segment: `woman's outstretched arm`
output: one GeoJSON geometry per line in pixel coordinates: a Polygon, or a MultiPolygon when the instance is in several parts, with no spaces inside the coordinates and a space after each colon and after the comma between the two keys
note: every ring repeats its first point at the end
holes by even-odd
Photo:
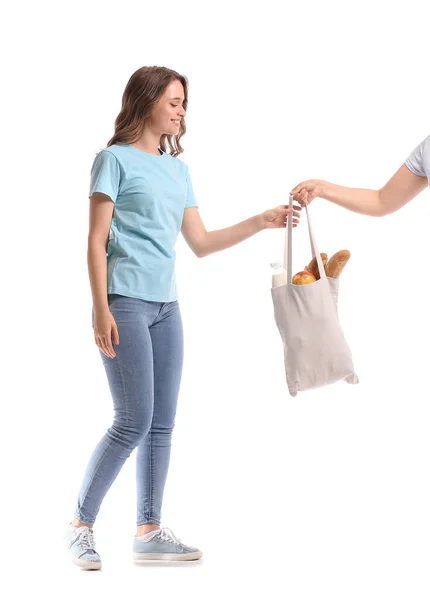
{"type": "Polygon", "coordinates": [[[299,224],[301,205],[295,205],[290,209],[288,205],[281,205],[273,209],[270,209],[260,214],[254,216],[239,223],[223,229],[208,232],[201,218],[197,207],[185,208],[181,231],[186,241],[195,254],[200,258],[225,249],[239,243],[265,229],[281,228],[286,226],[286,219],[292,219],[293,228],[299,224]]]}
{"type": "Polygon", "coordinates": [[[354,212],[372,216],[385,216],[398,210],[414,198],[428,186],[427,178],[413,173],[404,163],[387,183],[379,190],[343,187],[323,180],[307,180],[297,185],[291,192],[295,200],[303,206],[317,197],[323,198],[354,212]]]}

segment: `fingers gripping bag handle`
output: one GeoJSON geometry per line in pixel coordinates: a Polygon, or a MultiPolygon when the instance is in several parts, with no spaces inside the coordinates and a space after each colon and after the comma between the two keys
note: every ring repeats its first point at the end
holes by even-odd
{"type": "MultiPolygon", "coordinates": [[[[293,217],[290,213],[287,223],[284,250],[284,261],[283,263],[284,269],[287,273],[287,280],[288,284],[292,284],[292,246],[293,224],[293,217]]],[[[312,228],[309,213],[308,205],[305,205],[310,242],[312,254],[312,258],[316,257],[320,278],[326,277],[326,274],[316,242],[312,228]]],[[[293,208],[293,195],[290,194],[289,199],[289,208],[293,208]]]]}

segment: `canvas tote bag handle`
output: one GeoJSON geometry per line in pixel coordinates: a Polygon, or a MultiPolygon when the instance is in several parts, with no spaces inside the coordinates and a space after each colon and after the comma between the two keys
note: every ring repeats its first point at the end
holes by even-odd
{"type": "MultiPolygon", "coordinates": [[[[289,285],[292,281],[292,246],[293,216],[294,215],[290,214],[287,222],[284,251],[284,262],[283,266],[287,273],[287,279],[289,285]]],[[[305,205],[308,227],[311,249],[313,258],[316,257],[320,278],[326,277],[325,271],[312,229],[309,213],[308,205],[305,205]]],[[[289,199],[289,207],[293,208],[293,195],[290,194],[289,199]]]]}

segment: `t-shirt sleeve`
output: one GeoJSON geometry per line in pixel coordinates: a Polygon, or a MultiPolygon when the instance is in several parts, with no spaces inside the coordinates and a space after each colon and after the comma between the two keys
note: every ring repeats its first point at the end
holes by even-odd
{"type": "Polygon", "coordinates": [[[424,168],[423,159],[424,146],[427,141],[430,137],[430,136],[418,145],[408,157],[405,161],[405,163],[409,170],[415,174],[421,176],[427,176],[424,168]]]}
{"type": "Polygon", "coordinates": [[[120,168],[119,163],[115,155],[111,152],[103,150],[96,155],[92,166],[89,193],[89,198],[95,192],[100,192],[109,196],[115,204],[118,195],[120,180],[120,168]]]}
{"type": "Polygon", "coordinates": [[[187,173],[186,178],[186,199],[185,208],[196,207],[198,207],[198,204],[196,200],[189,171],[188,167],[187,166],[186,173],[187,173]]]}

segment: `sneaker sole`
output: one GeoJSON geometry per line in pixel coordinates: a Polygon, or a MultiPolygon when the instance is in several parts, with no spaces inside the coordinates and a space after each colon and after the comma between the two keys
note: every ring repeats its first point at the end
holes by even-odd
{"type": "Polygon", "coordinates": [[[135,561],[152,560],[180,561],[192,560],[196,560],[202,557],[202,551],[198,551],[196,552],[183,554],[169,553],[134,553],[133,556],[135,561]]]}
{"type": "Polygon", "coordinates": [[[83,569],[84,570],[100,570],[102,565],[102,563],[100,562],[83,560],[78,558],[74,556],[72,556],[72,562],[83,569]]]}

